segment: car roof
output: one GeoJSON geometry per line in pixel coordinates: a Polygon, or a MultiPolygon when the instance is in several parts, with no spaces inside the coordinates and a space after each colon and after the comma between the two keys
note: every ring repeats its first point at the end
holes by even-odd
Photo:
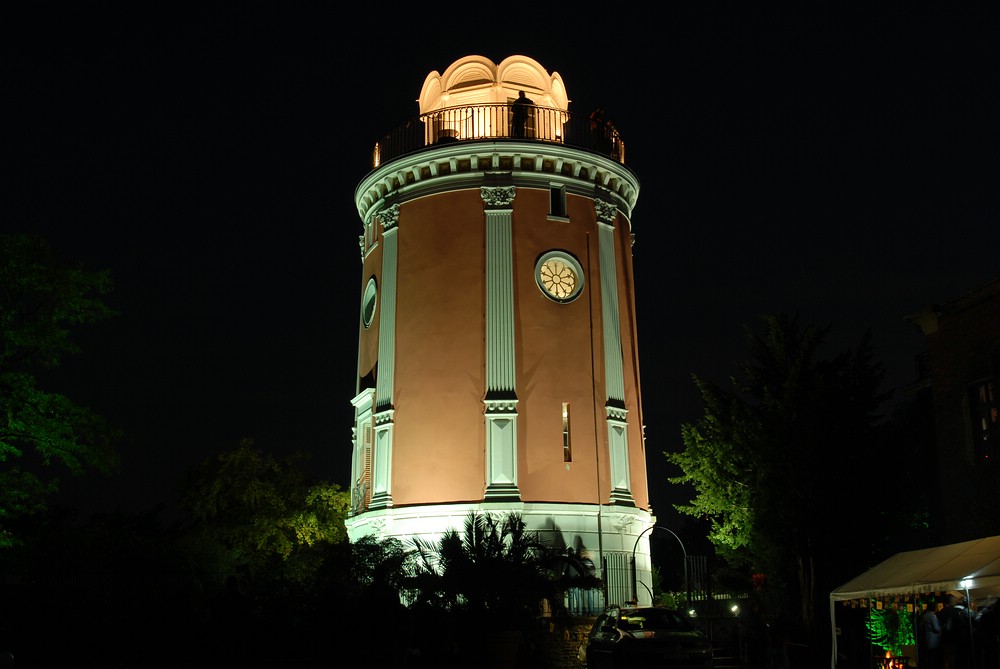
{"type": "Polygon", "coordinates": [[[616,609],[621,611],[634,612],[647,611],[652,610],[674,612],[682,615],[686,615],[682,610],[663,606],[658,606],[652,605],[648,606],[630,605],[620,605],[616,606],[610,606],[605,609],[605,612],[616,609]]]}

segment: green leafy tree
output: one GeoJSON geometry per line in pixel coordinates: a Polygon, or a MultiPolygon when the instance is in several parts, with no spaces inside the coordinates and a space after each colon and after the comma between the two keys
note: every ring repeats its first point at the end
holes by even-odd
{"type": "Polygon", "coordinates": [[[79,352],[72,335],[75,328],[102,321],[115,314],[102,300],[113,288],[108,271],[91,271],[70,263],[55,253],[42,238],[28,235],[0,235],[0,547],[8,547],[19,540],[12,524],[43,511],[48,498],[58,490],[60,471],[77,477],[92,469],[109,475],[120,464],[114,445],[120,432],[99,415],[50,388],[56,383],[54,372],[65,356],[79,352]]]}
{"type": "Polygon", "coordinates": [[[312,480],[302,469],[307,456],[298,452],[280,460],[253,447],[251,440],[245,440],[238,448],[208,457],[186,478],[180,507],[191,515],[193,522],[185,541],[198,564],[211,565],[214,572],[231,574],[243,569],[255,579],[288,584],[305,585],[311,583],[325,558],[324,547],[347,540],[345,520],[349,507],[349,495],[336,484],[312,480]]]}
{"type": "Polygon", "coordinates": [[[858,484],[879,473],[889,474],[892,461],[881,431],[878,409],[889,396],[879,391],[885,372],[872,358],[870,337],[867,333],[856,347],[826,359],[823,350],[830,328],[801,327],[797,316],[764,315],[762,335],[747,328],[751,357],[738,367],[739,375],[731,378],[731,391],[693,377],[705,404],[701,420],[680,426],[684,450],[664,453],[683,473],[670,482],[691,485],[695,494],[690,503],[675,506],[680,512],[711,521],[709,536],[719,555],[742,567],[750,586],[752,575],[782,601],[774,602],[789,618],[801,620],[801,635],[818,631],[817,615],[825,610],[825,596],[851,566],[843,557],[845,540],[864,548],[877,532],[867,508],[871,499],[857,492],[858,484]]]}

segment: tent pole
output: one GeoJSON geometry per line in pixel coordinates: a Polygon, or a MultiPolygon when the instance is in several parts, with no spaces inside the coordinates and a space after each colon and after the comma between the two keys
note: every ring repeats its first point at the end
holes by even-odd
{"type": "Polygon", "coordinates": [[[830,600],[830,617],[832,629],[832,644],[831,665],[831,669],[836,669],[837,661],[837,651],[836,612],[836,606],[832,594],[830,600]]]}
{"type": "Polygon", "coordinates": [[[967,615],[966,617],[968,621],[972,657],[975,658],[977,657],[975,645],[975,640],[976,636],[973,626],[973,618],[972,605],[967,582],[963,583],[964,589],[967,615]]]}
{"type": "Polygon", "coordinates": [[[870,663],[874,657],[873,651],[874,645],[871,632],[872,608],[872,602],[869,598],[868,607],[866,608],[868,620],[868,624],[866,624],[866,636],[869,642],[869,651],[868,655],[870,663]]]}

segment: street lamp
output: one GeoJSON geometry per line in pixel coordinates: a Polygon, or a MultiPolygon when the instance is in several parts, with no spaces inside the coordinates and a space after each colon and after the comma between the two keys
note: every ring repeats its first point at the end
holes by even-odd
{"type": "Polygon", "coordinates": [[[660,529],[668,532],[677,540],[681,548],[684,560],[684,578],[686,590],[686,608],[690,606],[691,598],[691,585],[688,572],[688,558],[686,550],[682,541],[678,535],[666,527],[654,524],[639,533],[635,541],[632,553],[631,569],[632,571],[633,601],[638,602],[637,588],[637,582],[636,551],[640,540],[643,535],[655,529],[660,529]]]}

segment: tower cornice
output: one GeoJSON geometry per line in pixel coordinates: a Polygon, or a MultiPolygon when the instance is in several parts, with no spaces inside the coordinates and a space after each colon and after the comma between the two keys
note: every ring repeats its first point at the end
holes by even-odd
{"type": "Polygon", "coordinates": [[[434,194],[482,187],[485,174],[502,172],[508,174],[511,186],[548,189],[555,178],[565,185],[568,193],[592,197],[598,188],[628,219],[638,198],[639,182],[635,174],[621,163],[587,151],[552,143],[525,141],[467,140],[429,148],[400,157],[377,168],[368,174],[355,191],[355,201],[361,219],[366,221],[387,206],[434,194]]]}

